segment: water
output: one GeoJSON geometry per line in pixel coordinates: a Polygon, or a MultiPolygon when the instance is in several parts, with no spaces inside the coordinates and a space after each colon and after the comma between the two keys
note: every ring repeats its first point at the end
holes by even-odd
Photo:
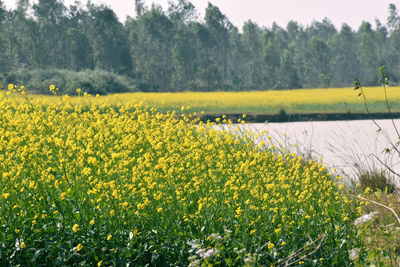
{"type": "MultiPolygon", "coordinates": [[[[391,120],[377,120],[376,122],[382,129],[382,131],[376,131],[380,128],[371,120],[357,120],[355,121],[334,121],[312,122],[269,123],[256,123],[248,125],[243,125],[242,127],[258,132],[267,131],[266,136],[271,136],[275,143],[279,143],[288,150],[316,160],[320,160],[332,170],[336,169],[345,176],[353,178],[359,169],[387,169],[382,162],[397,172],[400,172],[400,161],[399,154],[394,151],[391,153],[384,153],[385,149],[393,147],[399,140],[399,136],[391,120]]],[[[400,132],[400,120],[393,120],[396,127],[400,132]]]]}

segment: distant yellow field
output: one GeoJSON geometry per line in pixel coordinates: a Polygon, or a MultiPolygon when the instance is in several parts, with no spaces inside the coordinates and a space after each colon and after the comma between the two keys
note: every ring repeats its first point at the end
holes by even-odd
{"type": "MultiPolygon", "coordinates": [[[[166,110],[181,110],[182,105],[185,107],[190,106],[192,111],[198,111],[202,110],[212,113],[248,113],[253,112],[260,113],[276,113],[279,109],[283,108],[288,112],[298,112],[302,113],[317,112],[361,112],[365,111],[364,105],[362,100],[352,88],[330,88],[326,89],[313,89],[253,91],[247,92],[192,92],[170,93],[132,93],[114,94],[105,96],[83,97],[71,97],[67,100],[72,104],[82,103],[93,104],[91,103],[101,104],[103,103],[115,105],[124,104],[142,101],[149,106],[155,107],[161,111],[166,110]]],[[[368,104],[372,112],[382,112],[386,111],[384,100],[384,92],[382,87],[369,87],[364,89],[367,99],[368,104]]],[[[390,87],[386,90],[393,110],[400,110],[400,87],[390,87]]],[[[50,103],[56,103],[62,101],[62,96],[57,96],[30,95],[29,97],[33,99],[40,99],[50,103]]]]}

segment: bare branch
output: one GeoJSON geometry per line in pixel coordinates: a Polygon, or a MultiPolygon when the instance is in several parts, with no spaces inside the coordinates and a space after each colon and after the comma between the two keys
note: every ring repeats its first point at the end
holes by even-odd
{"type": "Polygon", "coordinates": [[[313,241],[309,236],[311,242],[307,244],[301,248],[292,253],[291,255],[284,259],[280,260],[276,263],[280,266],[285,266],[285,267],[294,265],[300,261],[305,259],[318,251],[323,243],[326,237],[326,233],[325,233],[313,241]],[[309,252],[305,250],[310,249],[316,244],[317,244],[313,250],[309,252]],[[303,253],[307,253],[307,254],[300,256],[303,253]],[[292,260],[296,258],[298,258],[296,260],[292,261],[292,260]]]}
{"type": "Polygon", "coordinates": [[[383,207],[387,209],[393,213],[397,220],[400,225],[400,218],[396,212],[391,208],[385,205],[380,203],[373,200],[368,199],[359,195],[360,196],[356,196],[359,198],[365,201],[367,201],[379,206],[383,207]]]}
{"type": "Polygon", "coordinates": [[[400,177],[400,174],[396,172],[385,163],[381,160],[375,155],[372,156],[383,165],[392,173],[397,176],[400,177]]]}

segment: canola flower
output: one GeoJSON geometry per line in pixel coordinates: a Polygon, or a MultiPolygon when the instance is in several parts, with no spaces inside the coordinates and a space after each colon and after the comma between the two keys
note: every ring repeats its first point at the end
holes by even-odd
{"type": "Polygon", "coordinates": [[[75,232],[79,231],[79,225],[78,224],[74,224],[72,228],[73,232],[75,232]]]}
{"type": "Polygon", "coordinates": [[[294,154],[278,153],[265,142],[258,144],[253,141],[261,136],[240,130],[221,130],[213,123],[196,122],[195,114],[178,115],[173,112],[159,113],[156,109],[137,103],[114,106],[89,103],[73,104],[66,101],[59,104],[47,104],[36,101],[22,101],[9,97],[1,97],[0,102],[0,229],[0,262],[7,265],[46,264],[76,265],[85,263],[92,265],[112,265],[115,259],[122,264],[132,263],[137,265],[154,264],[188,265],[190,256],[198,256],[188,243],[194,242],[204,249],[204,256],[195,260],[227,263],[233,254],[237,266],[251,259],[262,265],[269,265],[287,257],[313,239],[327,235],[323,249],[310,256],[307,261],[323,258],[325,263],[349,263],[347,252],[353,245],[352,215],[346,208],[347,199],[341,195],[333,178],[320,163],[304,160],[294,154]],[[23,252],[16,247],[16,240],[23,240],[26,247],[23,252]]]}
{"type": "Polygon", "coordinates": [[[79,243],[76,248],[76,249],[78,252],[83,249],[83,245],[79,243]]]}
{"type": "MultiPolygon", "coordinates": [[[[139,92],[133,93],[113,94],[83,99],[81,98],[83,90],[78,88],[76,92],[79,96],[68,97],[64,96],[72,104],[107,104],[115,106],[120,105],[124,105],[136,100],[136,103],[142,102],[164,112],[176,110],[182,113],[187,112],[187,106],[189,105],[192,111],[198,112],[202,110],[210,113],[214,112],[219,113],[246,113],[251,112],[276,113],[279,109],[283,108],[288,112],[343,112],[347,111],[358,112],[366,112],[362,98],[357,98],[357,93],[351,88],[324,88],[322,89],[271,90],[266,91],[230,92],[190,92],[168,93],[147,93],[139,92]]],[[[366,87],[364,90],[371,111],[376,112],[383,112],[387,111],[386,109],[383,90],[381,87],[366,87]]],[[[388,98],[391,105],[394,110],[399,110],[400,92],[399,87],[389,87],[387,91],[388,98]]],[[[59,103],[63,101],[63,97],[52,96],[32,95],[32,99],[45,99],[48,103],[55,104],[59,103]]],[[[57,95],[58,89],[53,84],[50,89],[51,93],[57,95]]],[[[89,95],[85,93],[83,95],[89,95]]]]}

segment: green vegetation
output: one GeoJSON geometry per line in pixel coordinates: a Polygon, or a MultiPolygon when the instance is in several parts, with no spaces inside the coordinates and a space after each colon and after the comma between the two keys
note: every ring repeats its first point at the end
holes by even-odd
{"type": "Polygon", "coordinates": [[[125,265],[129,263],[136,265],[188,265],[219,264],[227,266],[248,265],[295,264],[350,265],[348,251],[357,246],[353,224],[356,214],[347,208],[353,202],[342,194],[336,180],[320,163],[305,160],[293,154],[283,154],[266,141],[258,145],[253,141],[258,137],[250,132],[216,130],[214,124],[195,124],[190,113],[179,118],[172,114],[160,114],[138,105],[121,105],[118,110],[105,105],[44,105],[31,102],[20,102],[9,98],[0,100],[0,184],[0,261],[0,265],[125,265]]]}
{"type": "MultiPolygon", "coordinates": [[[[400,174],[394,170],[377,156],[376,159],[383,165],[384,169],[358,169],[359,174],[358,177],[359,183],[356,187],[355,193],[358,194],[357,198],[361,200],[360,206],[356,208],[359,213],[365,214],[354,221],[358,231],[357,235],[362,244],[361,248],[355,248],[350,251],[350,257],[357,266],[365,266],[366,264],[376,266],[399,266],[400,262],[400,203],[398,181],[400,174]],[[357,188],[361,187],[361,191],[357,188]]],[[[380,66],[378,76],[378,81],[383,88],[387,111],[390,113],[392,108],[387,99],[387,92],[389,84],[389,78],[383,66],[380,66]]],[[[399,147],[400,134],[394,121],[392,120],[394,128],[397,134],[394,141],[388,137],[388,147],[385,152],[391,154],[400,155],[399,147]]],[[[360,79],[356,79],[354,83],[354,89],[358,91],[364,102],[366,111],[369,112],[369,103],[365,97],[365,91],[361,85],[360,79]]],[[[381,126],[373,119],[378,131],[382,130],[381,126]]]]}
{"type": "Polygon", "coordinates": [[[137,91],[136,90],[133,79],[124,76],[101,70],[88,70],[77,72],[69,70],[54,69],[38,70],[30,70],[22,69],[17,71],[7,73],[7,76],[4,78],[5,84],[16,84],[23,85],[29,93],[44,94],[50,94],[49,85],[55,84],[59,90],[57,91],[70,95],[75,95],[77,87],[78,88],[87,93],[94,95],[98,94],[103,95],[112,92],[117,93],[137,91]]]}

